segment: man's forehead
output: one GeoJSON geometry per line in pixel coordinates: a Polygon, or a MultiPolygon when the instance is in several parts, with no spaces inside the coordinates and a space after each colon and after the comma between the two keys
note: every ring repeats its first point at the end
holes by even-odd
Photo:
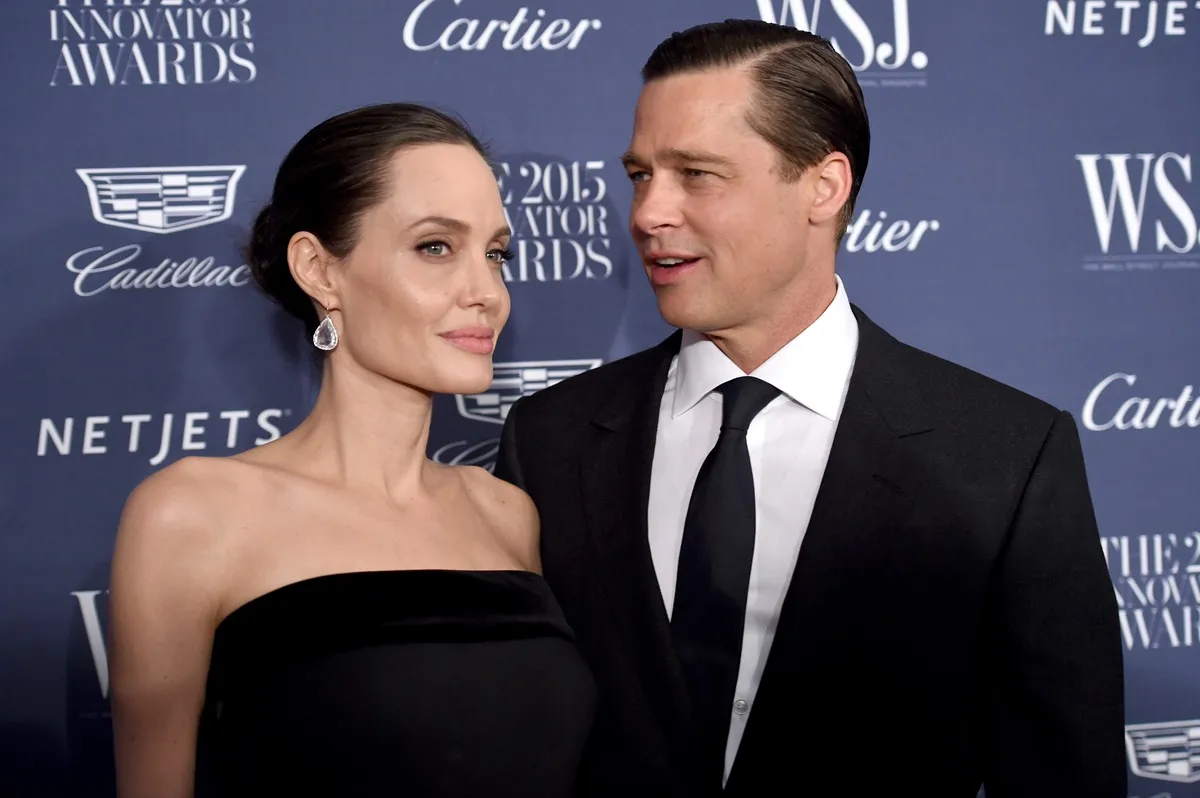
{"type": "Polygon", "coordinates": [[[734,156],[737,148],[747,146],[749,140],[758,136],[747,121],[748,105],[744,98],[731,99],[710,96],[696,98],[689,102],[650,102],[635,114],[629,151],[640,157],[661,160],[711,160],[711,156],[734,156]]]}
{"type": "Polygon", "coordinates": [[[744,74],[725,71],[688,73],[655,80],[643,87],[635,109],[635,116],[653,115],[663,112],[719,113],[729,115],[744,110],[753,94],[753,87],[744,74]]]}

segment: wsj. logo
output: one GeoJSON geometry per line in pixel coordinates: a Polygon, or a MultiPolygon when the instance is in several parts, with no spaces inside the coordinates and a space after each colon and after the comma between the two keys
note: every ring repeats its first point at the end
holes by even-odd
{"type": "Polygon", "coordinates": [[[1091,270],[1114,270],[1200,267],[1197,250],[1200,234],[1194,202],[1186,197],[1192,180],[1192,160],[1190,154],[1168,153],[1158,155],[1148,153],[1076,154],[1075,159],[1081,167],[1084,185],[1098,239],[1101,255],[1085,257],[1085,268],[1091,270]],[[1144,252],[1144,229],[1152,220],[1154,234],[1153,253],[1144,252]],[[1127,249],[1125,254],[1111,252],[1122,240],[1116,229],[1119,215],[1127,249]]]}
{"type": "MultiPolygon", "coordinates": [[[[849,0],[829,0],[829,8],[855,41],[857,53],[847,55],[841,40],[834,36],[827,36],[835,50],[849,61],[863,86],[926,86],[924,73],[930,61],[924,52],[912,50],[908,0],[893,0],[890,28],[895,40],[877,42],[874,30],[849,0]]],[[[756,0],[761,20],[775,24],[785,24],[820,35],[827,35],[820,21],[823,0],[756,0]]]]}
{"type": "Polygon", "coordinates": [[[1200,782],[1200,719],[1187,721],[1135,724],[1125,726],[1125,743],[1130,768],[1133,774],[1138,777],[1187,784],[1200,782]]]}
{"type": "MultiPolygon", "coordinates": [[[[456,395],[455,400],[460,415],[466,419],[499,425],[503,424],[511,407],[517,400],[576,375],[595,368],[602,364],[602,359],[578,359],[496,363],[493,368],[493,381],[488,391],[474,395],[456,395]]],[[[473,444],[465,440],[456,441],[442,446],[433,453],[432,460],[447,465],[477,465],[493,471],[499,438],[491,438],[473,444]]]]}
{"type": "Polygon", "coordinates": [[[78,603],[97,679],[101,697],[107,701],[109,690],[109,674],[105,635],[101,620],[101,609],[99,596],[103,595],[107,600],[108,590],[83,590],[70,593],[78,603]]]}
{"type": "MultiPolygon", "coordinates": [[[[232,217],[238,184],[246,167],[242,165],[221,166],[180,166],[76,169],[77,174],[85,185],[93,219],[103,225],[162,235],[224,222],[232,217]]],[[[213,256],[189,256],[177,261],[166,257],[153,266],[135,265],[144,248],[136,243],[109,249],[99,245],[78,250],[66,259],[66,268],[75,276],[73,287],[76,296],[91,297],[108,290],[245,286],[251,280],[247,265],[219,265],[213,256]]]]}
{"type": "Polygon", "coordinates": [[[280,437],[281,431],[275,422],[291,415],[291,409],[269,408],[255,413],[253,426],[241,423],[251,417],[250,410],[201,411],[185,413],[176,428],[174,413],[166,413],[156,419],[152,414],[125,414],[116,419],[107,415],[80,418],[66,417],[60,422],[51,418],[42,418],[39,425],[37,455],[45,458],[53,448],[61,456],[71,455],[75,441],[82,442],[78,452],[87,455],[103,455],[122,446],[129,454],[147,451],[142,443],[148,436],[157,451],[148,461],[151,466],[159,466],[175,451],[191,452],[208,450],[210,446],[218,447],[223,439],[225,449],[233,450],[253,445],[262,445],[280,437]],[[144,425],[150,434],[143,435],[144,425]],[[116,440],[108,439],[111,433],[116,440]]]}
{"type": "Polygon", "coordinates": [[[1081,421],[1090,431],[1154,429],[1161,424],[1173,428],[1200,428],[1200,397],[1193,396],[1193,385],[1184,385],[1178,396],[1153,399],[1148,397],[1132,396],[1123,399],[1115,409],[1108,402],[1101,406],[1101,399],[1110,388],[1123,384],[1131,387],[1138,381],[1135,374],[1113,373],[1100,380],[1089,393],[1082,406],[1081,421]]]}
{"type": "Polygon", "coordinates": [[[50,12],[50,41],[59,44],[56,61],[50,81],[50,86],[198,85],[220,83],[249,83],[257,78],[251,17],[247,0],[141,0],[129,0],[57,0],[50,12]]]}
{"type": "Polygon", "coordinates": [[[1115,0],[1111,3],[1101,0],[1047,0],[1044,35],[1074,35],[1077,31],[1083,36],[1101,36],[1116,29],[1122,36],[1139,35],[1138,46],[1144,48],[1153,43],[1160,32],[1164,36],[1186,36],[1186,15],[1194,9],[1200,9],[1200,0],[1115,0]]]}
{"type": "Polygon", "coordinates": [[[513,232],[514,261],[503,265],[505,282],[560,282],[578,279],[607,280],[614,272],[614,243],[610,233],[609,205],[603,202],[608,195],[607,184],[602,174],[605,164],[598,160],[564,162],[551,158],[530,157],[496,163],[495,171],[502,198],[506,220],[513,232]]]}
{"type": "Polygon", "coordinates": [[[166,234],[217,223],[229,219],[232,215],[238,182],[245,170],[245,165],[229,166],[204,166],[77,169],[77,173],[87,187],[93,219],[102,224],[156,234],[166,234]]]}
{"type": "MultiPolygon", "coordinates": [[[[429,9],[437,3],[439,11],[448,4],[434,0],[421,0],[409,15],[402,30],[402,39],[406,47],[414,51],[446,50],[482,51],[494,44],[505,50],[576,50],[587,31],[600,29],[602,25],[600,19],[585,19],[575,22],[562,18],[546,21],[545,9],[536,9],[536,19],[529,19],[529,10],[522,5],[509,20],[492,19],[486,22],[476,18],[449,18],[450,12],[439,14],[429,9]],[[435,32],[440,24],[440,33],[435,32]]],[[[460,6],[463,0],[452,0],[454,6],[460,6]]]]}

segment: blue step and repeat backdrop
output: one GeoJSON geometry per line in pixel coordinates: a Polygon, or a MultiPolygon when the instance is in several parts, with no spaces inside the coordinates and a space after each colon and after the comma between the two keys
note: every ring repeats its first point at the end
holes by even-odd
{"type": "Polygon", "coordinates": [[[850,297],[899,337],[1022,388],[1072,412],[1079,422],[1124,638],[1128,708],[1127,753],[1132,797],[1200,797],[1200,354],[1200,1],[826,0],[434,0],[20,0],[0,8],[1,251],[5,252],[0,310],[0,793],[6,796],[112,796],[105,640],[107,567],[122,502],[139,480],[183,455],[225,455],[283,435],[306,414],[317,388],[301,330],[253,290],[238,251],[284,153],[310,126],[339,111],[378,101],[415,100],[458,111],[493,145],[518,257],[506,268],[514,314],[497,352],[495,385],[489,394],[438,399],[429,454],[440,462],[491,465],[505,407],[517,396],[652,344],[667,334],[626,234],[630,188],[617,159],[627,144],[642,62],[659,39],[690,24],[730,17],[757,17],[830,35],[862,79],[873,124],[874,149],[854,225],[842,246],[839,268],[850,297]]]}

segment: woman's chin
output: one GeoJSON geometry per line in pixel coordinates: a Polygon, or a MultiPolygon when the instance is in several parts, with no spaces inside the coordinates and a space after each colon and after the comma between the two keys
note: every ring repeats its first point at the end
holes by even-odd
{"type": "Polygon", "coordinates": [[[436,377],[431,392],[441,394],[475,395],[488,391],[491,387],[493,379],[493,372],[491,360],[480,358],[478,363],[467,366],[450,367],[449,363],[436,377]]]}

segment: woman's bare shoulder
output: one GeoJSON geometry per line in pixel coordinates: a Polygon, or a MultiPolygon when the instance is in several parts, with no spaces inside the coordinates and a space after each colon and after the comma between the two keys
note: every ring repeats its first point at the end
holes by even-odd
{"type": "Polygon", "coordinates": [[[527,493],[520,488],[494,476],[485,469],[475,466],[457,466],[467,488],[490,523],[505,539],[515,554],[521,558],[523,567],[540,572],[540,519],[536,506],[527,493]]]}
{"type": "Polygon", "coordinates": [[[185,457],[151,474],[135,487],[126,501],[123,513],[123,522],[127,521],[139,529],[148,524],[183,529],[195,527],[222,510],[239,490],[239,483],[252,476],[254,468],[232,458],[210,457],[185,457]]]}
{"type": "Polygon", "coordinates": [[[226,544],[236,525],[234,519],[243,498],[261,478],[256,467],[232,458],[220,457],[185,457],[150,475],[135,487],[126,500],[118,527],[114,558],[114,566],[126,559],[141,561],[151,559],[161,561],[165,567],[169,562],[186,562],[189,567],[202,568],[208,559],[219,559],[227,555],[226,544]]]}

